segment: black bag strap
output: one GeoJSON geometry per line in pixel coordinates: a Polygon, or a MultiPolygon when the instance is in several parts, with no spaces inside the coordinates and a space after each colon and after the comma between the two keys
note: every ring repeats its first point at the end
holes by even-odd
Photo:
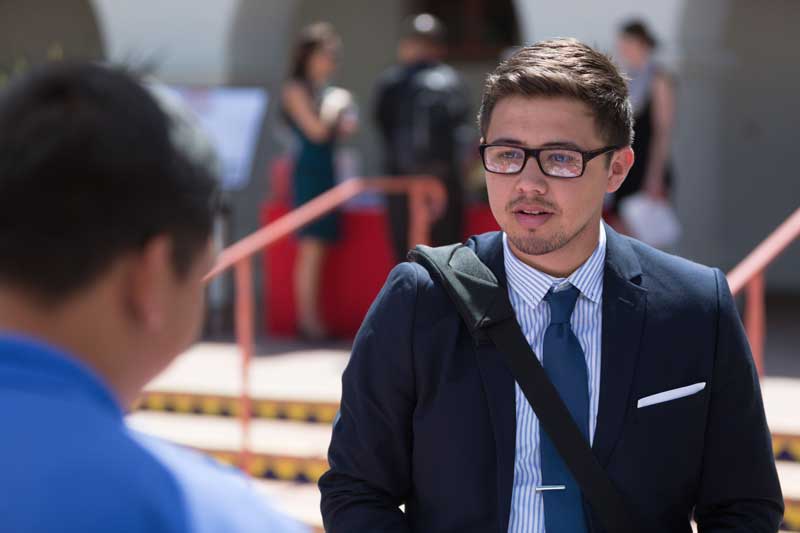
{"type": "Polygon", "coordinates": [[[635,533],[643,530],[634,527],[634,522],[623,499],[597,459],[527,341],[518,323],[505,288],[501,287],[493,273],[470,248],[460,244],[433,248],[420,245],[410,252],[409,258],[419,263],[439,279],[458,310],[468,329],[477,343],[493,342],[501,354],[538,418],[541,425],[553,442],[603,526],[612,533],[635,533]]]}

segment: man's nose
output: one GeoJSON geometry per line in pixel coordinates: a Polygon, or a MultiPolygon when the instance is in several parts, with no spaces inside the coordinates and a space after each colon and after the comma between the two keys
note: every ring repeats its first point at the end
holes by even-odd
{"type": "Polygon", "coordinates": [[[530,157],[526,163],[524,168],[517,177],[516,190],[527,195],[534,194],[543,195],[547,193],[548,189],[548,178],[543,173],[539,167],[538,163],[534,157],[530,157]]]}

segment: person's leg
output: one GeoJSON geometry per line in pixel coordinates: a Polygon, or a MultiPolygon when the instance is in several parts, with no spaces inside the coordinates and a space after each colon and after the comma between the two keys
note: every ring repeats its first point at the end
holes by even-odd
{"type": "Polygon", "coordinates": [[[315,339],[322,339],[328,334],[321,316],[321,311],[319,303],[319,291],[322,268],[326,250],[326,245],[324,241],[318,239],[305,237],[299,240],[294,275],[294,289],[298,331],[303,335],[315,339]]]}
{"type": "Polygon", "coordinates": [[[443,180],[448,196],[447,208],[442,218],[435,222],[431,229],[431,241],[434,246],[439,246],[462,242],[463,238],[464,216],[464,202],[462,186],[458,178],[443,180]]]}
{"type": "Polygon", "coordinates": [[[386,201],[389,230],[389,235],[396,262],[401,262],[406,261],[406,256],[409,250],[408,236],[409,228],[408,201],[406,196],[401,194],[396,194],[386,196],[386,201]]]}

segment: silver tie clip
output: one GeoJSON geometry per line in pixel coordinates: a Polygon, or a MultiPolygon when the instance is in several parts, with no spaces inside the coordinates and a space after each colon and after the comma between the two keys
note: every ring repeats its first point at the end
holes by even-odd
{"type": "Polygon", "coordinates": [[[550,486],[540,486],[535,488],[535,492],[553,491],[560,490],[564,490],[566,489],[565,485],[552,485],[550,486]]]}

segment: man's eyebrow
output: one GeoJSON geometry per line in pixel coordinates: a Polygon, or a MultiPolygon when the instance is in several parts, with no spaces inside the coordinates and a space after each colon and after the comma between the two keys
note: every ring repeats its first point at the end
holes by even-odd
{"type": "Polygon", "coordinates": [[[519,146],[525,146],[525,143],[517,139],[505,137],[500,137],[502,138],[495,139],[487,143],[490,144],[505,144],[519,146]]]}
{"type": "Polygon", "coordinates": [[[566,148],[575,150],[582,151],[582,149],[579,145],[572,141],[564,140],[553,140],[555,141],[548,142],[541,145],[541,147],[547,148],[550,147],[566,148]]]}
{"type": "MultiPolygon", "coordinates": [[[[557,139],[537,146],[536,148],[564,148],[580,151],[584,150],[579,145],[572,141],[557,139]]],[[[517,139],[505,137],[502,137],[497,139],[492,140],[487,144],[504,144],[522,147],[529,147],[526,143],[517,139]]]]}

